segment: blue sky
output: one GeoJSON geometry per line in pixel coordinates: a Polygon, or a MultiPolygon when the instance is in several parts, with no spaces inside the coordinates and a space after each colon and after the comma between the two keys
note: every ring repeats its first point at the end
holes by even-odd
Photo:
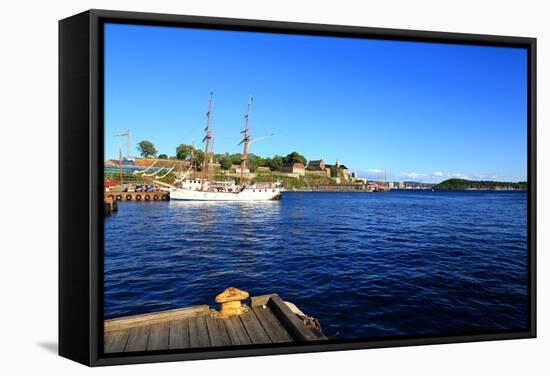
{"type": "Polygon", "coordinates": [[[527,152],[527,54],[525,49],[289,35],[147,26],[106,24],[105,32],[105,158],[117,158],[120,139],[112,136],[127,129],[132,131],[132,154],[137,154],[134,144],[143,139],[152,141],[160,153],[174,155],[176,146],[183,143],[201,146],[209,90],[215,91],[212,120],[215,152],[240,152],[239,139],[249,94],[254,96],[250,127],[253,138],[273,134],[272,138],[254,143],[250,151],[261,156],[285,155],[295,150],[305,155],[307,159],[325,159],[329,164],[338,160],[363,177],[376,177],[379,170],[385,169],[388,179],[436,182],[452,177],[513,181],[526,180],[527,152]]]}

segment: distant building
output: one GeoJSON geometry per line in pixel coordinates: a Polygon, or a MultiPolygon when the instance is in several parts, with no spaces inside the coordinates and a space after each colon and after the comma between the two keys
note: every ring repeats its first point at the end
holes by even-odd
{"type": "MultiPolygon", "coordinates": [[[[241,166],[239,165],[232,165],[230,169],[230,171],[236,173],[236,174],[240,174],[241,172],[241,166]]],[[[249,168],[245,168],[243,172],[245,174],[251,173],[250,172],[249,168]]]]}
{"type": "Polygon", "coordinates": [[[297,174],[300,176],[304,176],[305,174],[305,168],[304,164],[296,162],[294,163],[285,165],[281,170],[282,171],[290,173],[297,174]]]}
{"type": "Polygon", "coordinates": [[[339,170],[340,173],[344,180],[348,180],[347,179],[349,175],[349,169],[344,165],[340,165],[337,163],[336,165],[339,170]]]}
{"type": "MultiPolygon", "coordinates": [[[[245,174],[249,174],[250,172],[249,168],[244,168],[244,170],[242,170],[243,173],[245,174]]],[[[241,169],[240,165],[235,171],[235,173],[239,174],[241,173],[241,169]]]]}
{"type": "Polygon", "coordinates": [[[104,162],[104,166],[109,167],[119,166],[119,161],[112,160],[108,160],[104,162]]]}
{"type": "Polygon", "coordinates": [[[340,165],[338,161],[337,160],[335,165],[324,165],[326,170],[328,170],[329,174],[328,176],[331,176],[331,168],[335,168],[337,172],[337,176],[335,177],[341,178],[345,180],[347,180],[349,175],[349,169],[344,165],[340,165]]]}
{"type": "Polygon", "coordinates": [[[315,160],[309,161],[308,165],[306,169],[310,172],[320,176],[329,177],[331,176],[330,168],[327,168],[323,159],[320,160],[315,160]]]}
{"type": "Polygon", "coordinates": [[[309,161],[308,166],[308,170],[325,170],[325,163],[323,159],[319,160],[313,160],[309,161]]]}
{"type": "Polygon", "coordinates": [[[331,165],[327,164],[322,160],[314,160],[310,161],[306,169],[310,172],[316,173],[318,175],[340,179],[345,180],[349,180],[350,176],[356,178],[356,173],[350,173],[349,169],[345,165],[341,165],[337,160],[335,165],[331,165]],[[331,169],[336,169],[338,175],[333,177],[331,173],[331,169]]]}
{"type": "Polygon", "coordinates": [[[405,183],[404,181],[405,189],[418,189],[425,190],[432,189],[435,184],[418,182],[408,181],[406,181],[405,183]]]}
{"type": "Polygon", "coordinates": [[[351,171],[350,176],[352,179],[357,179],[357,175],[356,172],[352,172],[351,171]]]}
{"type": "Polygon", "coordinates": [[[270,170],[270,168],[266,166],[261,166],[257,167],[256,171],[259,172],[269,172],[270,170]]]}

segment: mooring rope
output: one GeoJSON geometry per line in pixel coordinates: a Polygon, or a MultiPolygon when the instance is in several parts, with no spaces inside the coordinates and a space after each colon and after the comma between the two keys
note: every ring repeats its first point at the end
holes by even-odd
{"type": "Polygon", "coordinates": [[[175,165],[170,169],[165,173],[165,174],[161,176],[157,176],[157,179],[161,179],[165,177],[171,172],[174,170],[175,166],[175,165]]]}
{"type": "MultiPolygon", "coordinates": [[[[146,172],[156,164],[159,160],[158,159],[156,160],[149,166],[144,170],[140,171],[135,171],[134,174],[136,175],[140,174],[144,174],[146,172]]],[[[150,175],[146,175],[144,176],[148,176],[150,175]]]]}
{"type": "Polygon", "coordinates": [[[153,176],[157,175],[158,173],[166,169],[167,168],[162,167],[160,168],[156,171],[150,174],[143,174],[142,176],[150,177],[153,176]]]}
{"type": "Polygon", "coordinates": [[[191,172],[192,168],[191,166],[186,170],[188,171],[184,172],[183,177],[180,179],[176,179],[175,183],[176,182],[180,182],[184,180],[188,177],[190,172],[191,172]]]}

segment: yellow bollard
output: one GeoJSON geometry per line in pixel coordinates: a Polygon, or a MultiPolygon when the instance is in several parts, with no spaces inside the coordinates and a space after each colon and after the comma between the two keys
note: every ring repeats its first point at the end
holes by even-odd
{"type": "Polygon", "coordinates": [[[216,296],[215,301],[221,304],[221,308],[219,318],[225,318],[241,314],[247,312],[246,307],[241,304],[241,301],[246,299],[249,297],[249,293],[245,291],[240,290],[234,287],[229,287],[223,291],[223,292],[216,296]]]}

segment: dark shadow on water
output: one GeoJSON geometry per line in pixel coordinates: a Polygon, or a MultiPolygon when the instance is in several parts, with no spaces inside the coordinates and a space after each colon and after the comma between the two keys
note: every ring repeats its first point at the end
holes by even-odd
{"type": "Polygon", "coordinates": [[[38,342],[37,345],[43,349],[55,355],[59,354],[58,353],[58,343],[56,342],[38,342]]]}

